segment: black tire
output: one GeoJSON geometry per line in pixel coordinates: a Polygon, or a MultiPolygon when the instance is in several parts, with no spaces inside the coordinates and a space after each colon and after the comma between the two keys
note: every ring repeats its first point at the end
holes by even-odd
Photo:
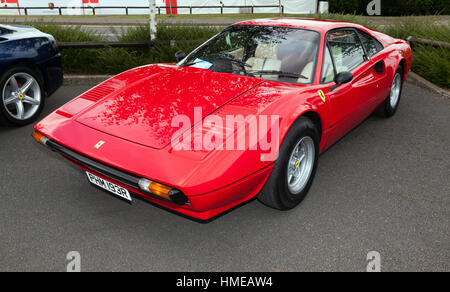
{"type": "Polygon", "coordinates": [[[403,87],[403,71],[402,67],[399,67],[395,73],[394,75],[393,82],[398,74],[401,78],[400,87],[400,91],[398,99],[395,105],[396,106],[392,106],[391,101],[392,96],[392,92],[391,91],[386,99],[375,112],[375,113],[378,117],[387,118],[392,117],[396,112],[398,108],[401,98],[403,87]]]}
{"type": "Polygon", "coordinates": [[[22,126],[27,125],[37,120],[43,109],[45,105],[45,97],[44,84],[42,76],[38,70],[24,65],[19,65],[11,68],[4,72],[0,78],[0,124],[7,126],[22,126]],[[11,76],[18,73],[25,73],[32,76],[37,82],[39,86],[41,95],[40,102],[39,106],[37,110],[33,115],[26,119],[17,119],[10,115],[6,109],[6,106],[4,102],[4,97],[3,97],[5,85],[11,76]]]}
{"type": "Polygon", "coordinates": [[[306,196],[312,184],[316,171],[318,163],[320,138],[319,131],[311,120],[306,117],[300,117],[293,125],[286,136],[281,146],[278,158],[276,162],[273,170],[268,180],[257,198],[264,204],[270,207],[281,210],[288,210],[297,206],[306,196]],[[293,194],[288,187],[287,168],[291,155],[299,141],[300,141],[305,137],[311,137],[314,143],[314,154],[312,171],[304,188],[298,194],[293,194]]]}

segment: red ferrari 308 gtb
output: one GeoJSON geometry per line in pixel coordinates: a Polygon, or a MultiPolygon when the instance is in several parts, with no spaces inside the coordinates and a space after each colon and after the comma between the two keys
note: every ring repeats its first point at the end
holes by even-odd
{"type": "Polygon", "coordinates": [[[178,64],[155,64],[132,69],[102,83],[64,105],[35,126],[34,138],[52,150],[58,152],[85,171],[89,182],[131,202],[131,193],[175,211],[203,220],[209,219],[255,196],[266,205],[281,210],[291,209],[300,203],[307,193],[312,183],[320,154],[374,112],[383,117],[391,117],[395,112],[399,104],[403,83],[411,67],[412,53],[408,43],[356,24],[333,21],[296,19],[247,20],[230,26],[186,56],[182,51],[177,53],[178,64]]]}

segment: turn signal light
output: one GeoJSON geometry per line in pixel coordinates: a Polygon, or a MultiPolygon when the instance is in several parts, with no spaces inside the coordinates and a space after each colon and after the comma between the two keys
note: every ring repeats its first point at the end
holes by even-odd
{"type": "Polygon", "coordinates": [[[183,204],[188,201],[186,196],[180,191],[176,189],[156,182],[143,178],[139,180],[139,188],[143,191],[151,194],[171,201],[177,204],[183,204]]]}
{"type": "Polygon", "coordinates": [[[33,138],[38,142],[44,145],[48,142],[48,138],[38,132],[35,131],[32,135],[33,138]]]}
{"type": "Polygon", "coordinates": [[[170,192],[172,188],[152,181],[145,179],[141,179],[139,182],[139,186],[142,190],[150,193],[164,198],[168,200],[170,200],[170,192]]]}

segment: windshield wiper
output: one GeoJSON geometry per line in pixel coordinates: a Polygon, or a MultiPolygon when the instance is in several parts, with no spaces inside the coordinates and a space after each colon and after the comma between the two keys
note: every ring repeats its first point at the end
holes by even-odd
{"type": "Polygon", "coordinates": [[[254,75],[277,75],[290,78],[300,78],[309,80],[309,78],[298,73],[291,72],[287,72],[274,70],[261,70],[263,71],[258,71],[248,72],[254,75]]]}

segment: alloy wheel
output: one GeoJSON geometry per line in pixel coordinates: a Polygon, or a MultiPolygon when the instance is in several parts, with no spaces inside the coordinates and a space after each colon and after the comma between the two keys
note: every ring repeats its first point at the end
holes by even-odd
{"type": "Polygon", "coordinates": [[[29,74],[21,72],[12,75],[7,81],[3,89],[3,105],[9,115],[13,118],[19,120],[26,120],[32,117],[39,109],[41,103],[42,95],[41,89],[36,79],[29,74]]]}

